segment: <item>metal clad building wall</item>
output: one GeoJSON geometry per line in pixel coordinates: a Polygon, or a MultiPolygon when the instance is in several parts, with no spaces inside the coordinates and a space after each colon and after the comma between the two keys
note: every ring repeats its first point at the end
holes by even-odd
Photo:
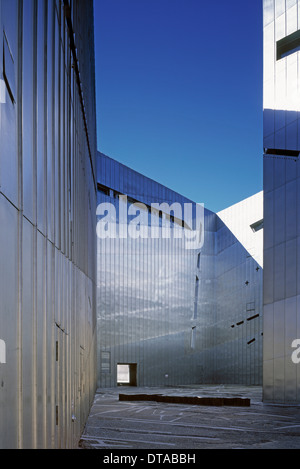
{"type": "MultiPolygon", "coordinates": [[[[96,145],[93,46],[93,1],[73,2],[69,8],[68,2],[27,0],[0,0],[1,35],[0,40],[0,217],[1,222],[0,247],[0,341],[5,344],[5,356],[0,356],[0,448],[70,448],[76,446],[93,400],[96,382],[95,253],[95,213],[96,209],[95,154],[96,145]],[[80,58],[85,57],[84,96],[75,65],[76,44],[80,47],[80,58]],[[77,19],[84,13],[85,24],[77,19]],[[86,98],[83,112],[82,97],[86,98]]],[[[82,65],[78,59],[79,72],[82,65]]]]}
{"type": "Polygon", "coordinates": [[[262,239],[263,231],[261,223],[257,232],[252,230],[252,225],[263,220],[263,193],[261,192],[234,205],[218,213],[216,257],[216,272],[218,307],[216,325],[216,375],[219,382],[249,385],[262,385],[262,359],[263,329],[262,298],[262,279],[263,273],[262,256],[263,250],[262,239]]]}
{"type": "MultiPolygon", "coordinates": [[[[193,318],[194,299],[193,295],[197,260],[197,255],[194,250],[186,251],[181,240],[157,239],[126,239],[98,239],[98,320],[99,386],[108,387],[117,385],[117,363],[137,363],[137,383],[141,386],[165,384],[179,384],[183,382],[193,382],[195,375],[195,364],[191,359],[192,354],[191,341],[193,318]]],[[[98,192],[98,203],[109,202],[116,206],[118,203],[114,191],[123,193],[134,199],[146,204],[167,202],[172,203],[176,201],[182,204],[189,201],[172,191],[107,157],[99,154],[98,181],[111,189],[108,195],[98,192]]]]}
{"type": "Polygon", "coordinates": [[[299,130],[300,126],[299,113],[300,109],[299,100],[299,47],[290,43],[291,35],[299,35],[300,2],[296,0],[284,2],[277,0],[263,0],[264,16],[264,200],[264,210],[265,214],[264,231],[264,352],[263,385],[265,401],[284,403],[300,403],[300,381],[299,364],[292,362],[293,341],[300,338],[300,316],[299,301],[300,287],[298,275],[300,267],[299,250],[300,230],[299,218],[300,170],[298,153],[300,149],[299,130]]]}
{"type": "MultiPolygon", "coordinates": [[[[204,210],[204,244],[201,250],[186,250],[183,240],[155,239],[98,239],[98,286],[97,290],[99,387],[109,387],[117,385],[117,364],[137,363],[137,382],[138,386],[207,383],[261,384],[262,352],[261,322],[262,318],[262,269],[256,272],[257,262],[215,213],[204,210]],[[247,322],[254,314],[247,305],[255,301],[255,312],[260,317],[247,322]],[[235,325],[242,318],[246,322],[242,328],[235,325]],[[247,343],[255,337],[255,342],[247,343]],[[244,285],[249,278],[249,285],[244,285]]],[[[117,194],[121,193],[148,205],[155,202],[178,202],[182,205],[191,201],[180,195],[102,154],[98,154],[98,181],[101,185],[98,191],[98,203],[110,203],[118,208],[117,194]]],[[[262,207],[262,197],[249,201],[253,211],[259,217],[262,207]]],[[[250,225],[242,220],[242,230],[251,230],[250,225]]],[[[235,211],[235,216],[240,216],[245,207],[235,211]]],[[[255,248],[258,240],[254,240],[255,248]]]]}

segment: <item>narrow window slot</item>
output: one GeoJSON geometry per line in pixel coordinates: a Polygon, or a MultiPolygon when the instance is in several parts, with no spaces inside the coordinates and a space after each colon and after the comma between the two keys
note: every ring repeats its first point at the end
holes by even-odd
{"type": "Polygon", "coordinates": [[[11,50],[5,33],[4,31],[3,46],[3,76],[7,89],[9,95],[13,104],[15,104],[15,79],[14,77],[15,73],[14,66],[14,62],[11,50]]]}
{"type": "Polygon", "coordinates": [[[292,54],[300,50],[300,30],[299,30],[295,32],[281,39],[281,40],[277,41],[277,60],[279,60],[292,54]]]}
{"type": "Polygon", "coordinates": [[[257,314],[255,315],[248,318],[247,317],[247,321],[250,321],[260,316],[258,315],[260,314],[257,314]]]}
{"type": "Polygon", "coordinates": [[[98,183],[97,186],[97,188],[98,192],[99,192],[107,196],[111,195],[110,194],[110,189],[107,187],[103,185],[98,183]]]}
{"type": "Polygon", "coordinates": [[[265,148],[265,154],[268,155],[282,156],[289,157],[299,157],[299,155],[300,151],[298,150],[279,149],[270,148],[265,148]]]}
{"type": "Polygon", "coordinates": [[[260,231],[262,228],[263,230],[264,224],[264,220],[263,219],[256,222],[251,225],[250,226],[250,227],[254,233],[260,231]]]}
{"type": "Polygon", "coordinates": [[[197,319],[198,315],[198,306],[199,288],[199,279],[197,275],[196,278],[195,290],[194,307],[194,314],[193,319],[197,319]]]}

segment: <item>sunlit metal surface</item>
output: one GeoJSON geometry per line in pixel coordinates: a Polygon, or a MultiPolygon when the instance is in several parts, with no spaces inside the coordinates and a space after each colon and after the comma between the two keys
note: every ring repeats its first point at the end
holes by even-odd
{"type": "Polygon", "coordinates": [[[91,1],[72,2],[72,9],[68,10],[68,2],[27,0],[0,0],[0,219],[1,223],[0,238],[0,344],[5,343],[5,361],[2,349],[0,368],[0,448],[70,448],[76,446],[93,400],[95,385],[96,332],[95,309],[95,227],[96,193],[94,177],[96,144],[93,48],[93,6],[91,1]],[[81,89],[73,64],[76,51],[82,84],[81,89]],[[71,50],[70,35],[74,33],[77,50],[71,50]],[[85,117],[81,105],[82,94],[85,100],[85,117]]]}
{"type": "MultiPolygon", "coordinates": [[[[262,214],[262,194],[221,213],[224,219],[240,219],[240,223],[234,223],[237,231],[253,241],[248,251],[224,223],[219,216],[206,209],[204,213],[204,243],[201,249],[187,249],[183,239],[151,239],[114,238],[98,239],[98,297],[97,301],[98,319],[98,385],[103,388],[117,385],[117,364],[137,364],[137,386],[170,385],[196,383],[226,383],[261,384],[262,376],[262,268],[255,258],[261,258],[261,237],[259,233],[254,234],[250,225],[259,220],[262,214]]],[[[118,208],[118,193],[126,194],[129,200],[137,200],[148,206],[156,202],[178,203],[182,206],[190,201],[182,196],[102,154],[98,154],[98,204],[111,203],[118,208]]]]}
{"type": "Polygon", "coordinates": [[[299,155],[300,146],[299,133],[300,94],[299,87],[299,52],[292,49],[288,55],[281,58],[277,53],[278,42],[300,29],[300,3],[295,0],[284,1],[278,0],[263,0],[264,24],[264,146],[265,150],[264,163],[264,326],[263,385],[265,401],[285,403],[300,403],[300,368],[291,359],[293,351],[291,346],[294,340],[300,337],[300,313],[299,298],[300,288],[299,277],[300,259],[298,255],[300,235],[299,226],[299,187],[300,182],[299,155]]]}

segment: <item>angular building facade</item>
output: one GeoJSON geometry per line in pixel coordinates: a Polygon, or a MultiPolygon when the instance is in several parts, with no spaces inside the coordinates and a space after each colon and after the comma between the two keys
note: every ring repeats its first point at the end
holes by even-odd
{"type": "Polygon", "coordinates": [[[215,257],[215,273],[217,293],[217,316],[215,326],[216,330],[215,371],[217,383],[223,383],[253,385],[262,385],[263,319],[262,296],[263,286],[262,282],[263,274],[263,191],[216,214],[217,222],[215,257]]]}
{"type": "Polygon", "coordinates": [[[262,384],[262,218],[263,198],[261,193],[217,214],[203,208],[198,213],[194,202],[133,170],[102,154],[98,154],[98,203],[97,216],[98,251],[97,274],[98,348],[98,387],[111,387],[122,384],[144,386],[208,383],[262,384]],[[197,243],[189,245],[194,231],[199,235],[197,243]],[[186,207],[191,207],[191,217],[186,217],[186,207]],[[153,205],[160,211],[151,217],[153,205]],[[170,227],[166,237],[163,230],[170,227]]]}
{"type": "Polygon", "coordinates": [[[96,354],[95,289],[96,283],[95,258],[96,164],[95,82],[93,36],[93,1],[74,1],[0,0],[0,218],[1,222],[0,241],[0,448],[71,448],[76,446],[93,400],[95,388],[96,354]]]}
{"type": "Polygon", "coordinates": [[[96,151],[93,0],[25,0],[0,0],[0,198],[0,448],[71,448],[76,446],[93,401],[96,387],[108,387],[125,384],[145,386],[213,383],[263,385],[264,402],[300,403],[300,364],[293,359],[293,350],[300,342],[299,282],[300,256],[300,225],[299,221],[300,187],[299,155],[300,151],[300,0],[263,0],[264,18],[264,191],[216,214],[156,182],[96,151]]]}
{"type": "Polygon", "coordinates": [[[300,142],[300,121],[299,117],[300,105],[300,2],[296,0],[263,0],[264,33],[264,172],[264,334],[263,381],[264,401],[284,403],[300,403],[300,365],[292,360],[293,345],[300,336],[300,285],[299,281],[300,263],[300,168],[299,164],[300,142]]]}

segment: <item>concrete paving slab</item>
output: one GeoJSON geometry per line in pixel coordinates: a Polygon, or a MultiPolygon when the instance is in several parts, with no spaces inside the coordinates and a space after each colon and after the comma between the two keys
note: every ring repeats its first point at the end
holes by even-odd
{"type": "Polygon", "coordinates": [[[300,449],[300,406],[275,405],[262,403],[262,387],[221,385],[204,386],[181,386],[174,388],[140,388],[122,387],[97,390],[93,406],[79,445],[80,449],[125,450],[133,450],[137,449],[174,451],[192,449],[300,449]],[[250,399],[250,407],[209,406],[151,401],[127,401],[119,400],[119,394],[133,395],[140,394],[170,396],[250,399]]]}

